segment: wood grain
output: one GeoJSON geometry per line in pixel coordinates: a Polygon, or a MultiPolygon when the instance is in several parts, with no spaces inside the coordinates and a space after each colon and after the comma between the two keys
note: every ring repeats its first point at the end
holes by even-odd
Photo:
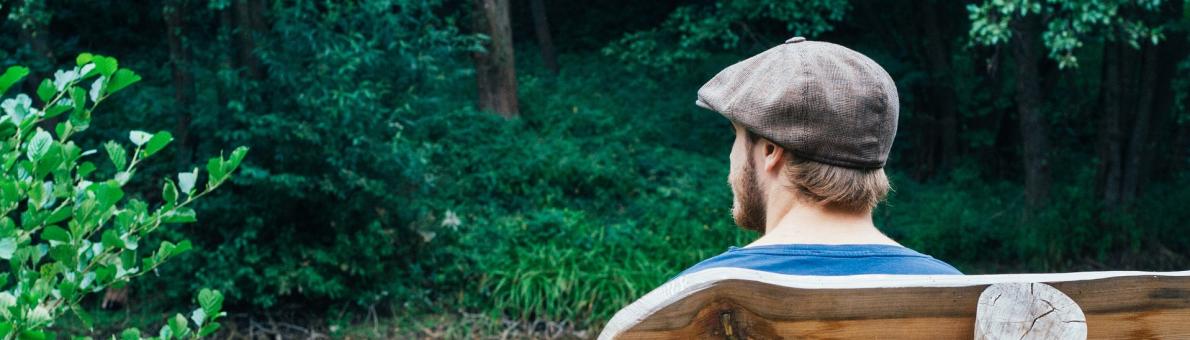
{"type": "MultiPolygon", "coordinates": [[[[838,279],[821,279],[824,283],[804,284],[812,287],[791,287],[781,275],[723,271],[723,278],[695,277],[693,282],[672,282],[621,312],[609,324],[601,338],[634,339],[770,339],[793,338],[824,339],[918,339],[922,338],[973,339],[976,312],[979,296],[990,284],[1019,278],[1021,282],[1053,280],[1047,283],[1068,296],[1081,307],[1086,317],[1088,339],[1107,339],[1190,338],[1190,271],[1164,275],[1157,273],[1118,276],[1062,274],[1046,276],[1020,276],[1008,277],[991,275],[938,279],[860,278],[854,280],[874,280],[871,286],[890,283],[891,287],[849,288],[821,288],[834,286],[847,287],[865,285],[838,279]],[[927,287],[911,287],[917,283],[927,287]]],[[[791,277],[790,280],[810,280],[805,277],[791,277]]]]}
{"type": "Polygon", "coordinates": [[[975,340],[1083,340],[1087,338],[1086,318],[1077,303],[1055,288],[1042,283],[998,283],[990,286],[982,292],[978,302],[975,323],[975,340]]]}

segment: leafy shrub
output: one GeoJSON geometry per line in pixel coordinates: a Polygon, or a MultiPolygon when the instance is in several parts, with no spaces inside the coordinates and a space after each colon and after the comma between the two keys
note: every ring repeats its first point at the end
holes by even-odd
{"type": "MultiPolygon", "coordinates": [[[[113,94],[139,81],[141,77],[131,70],[119,68],[116,58],[84,53],[77,57],[77,67],[56,72],[53,79],[45,78],[35,90],[40,109],[27,94],[19,94],[0,103],[5,115],[0,118],[0,219],[0,259],[7,260],[10,269],[0,275],[0,338],[40,339],[55,336],[46,330],[71,312],[87,324],[91,319],[79,305],[86,296],[110,287],[122,287],[135,278],[158,269],[163,263],[192,248],[188,240],[176,244],[165,240],[153,247],[149,240],[164,226],[197,221],[192,204],[226,182],[246,155],[247,148],[238,148],[227,158],[212,158],[207,164],[206,186],[198,186],[199,168],[178,174],[177,181],[165,178],[161,193],[162,203],[154,205],[139,198],[126,198],[125,186],[135,178],[142,162],[162,151],[173,139],[169,132],[150,133],[133,130],[128,135],[135,148],[130,152],[114,140],[102,145],[112,166],[102,169],[87,158],[98,152],[77,146],[70,138],[88,129],[94,109],[113,94]],[[42,126],[54,126],[52,134],[42,126]]],[[[212,334],[220,325],[222,297],[219,292],[203,289],[197,297],[201,306],[191,314],[194,329],[180,313],[163,326],[157,338],[195,338],[212,334]]],[[[29,73],[29,69],[13,65],[0,76],[0,96],[29,73]]],[[[141,338],[139,331],[130,328],[122,338],[141,338]]]]}
{"type": "MultiPolygon", "coordinates": [[[[499,319],[572,321],[583,327],[600,323],[622,306],[662,283],[686,267],[742,241],[749,235],[735,228],[730,219],[730,191],[726,181],[726,152],[732,136],[727,122],[715,114],[693,107],[685,97],[659,98],[642,83],[627,84],[617,90],[591,95],[590,87],[625,78],[625,74],[608,71],[606,58],[591,57],[567,62],[570,66],[557,78],[522,75],[522,119],[508,121],[492,114],[466,109],[422,115],[411,121],[419,128],[405,137],[428,144],[426,172],[434,177],[427,196],[420,197],[436,214],[417,226],[420,234],[432,237],[415,270],[430,277],[428,307],[462,306],[465,310],[484,313],[499,319]],[[723,153],[706,154],[720,148],[723,153]]],[[[652,86],[689,86],[677,79],[652,86]]]]}
{"type": "MultiPolygon", "coordinates": [[[[259,80],[240,75],[233,69],[196,76],[196,89],[229,89],[221,93],[200,93],[192,130],[199,134],[197,150],[225,144],[249,145],[260,156],[247,163],[228,194],[213,196],[197,209],[206,217],[203,228],[182,230],[202,251],[191,254],[191,259],[165,270],[147,285],[173,299],[201,286],[216,287],[237,303],[258,308],[327,304],[339,307],[373,306],[422,283],[417,274],[408,272],[425,244],[413,227],[432,213],[422,198],[431,194],[426,164],[431,145],[404,137],[417,128],[410,118],[429,105],[434,113],[444,107],[468,105],[465,101],[447,102],[432,87],[457,81],[466,74],[444,67],[456,53],[475,48],[477,39],[460,33],[452,23],[454,13],[442,8],[442,1],[404,1],[371,0],[339,3],[299,3],[275,8],[270,12],[275,23],[260,39],[257,55],[268,75],[259,80]],[[197,281],[177,280],[198,272],[197,281]]],[[[163,105],[160,98],[135,98],[139,106],[163,105]]],[[[214,64],[222,55],[199,56],[214,64]]]]}

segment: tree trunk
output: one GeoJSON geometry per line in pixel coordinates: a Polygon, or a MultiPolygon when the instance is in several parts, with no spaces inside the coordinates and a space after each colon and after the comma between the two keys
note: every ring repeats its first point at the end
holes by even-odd
{"type": "Polygon", "coordinates": [[[229,5],[219,10],[219,26],[217,44],[222,50],[217,53],[219,62],[218,71],[219,76],[214,79],[216,94],[216,99],[218,107],[214,110],[214,115],[215,126],[220,126],[223,114],[227,108],[234,90],[232,90],[236,85],[234,80],[229,81],[226,75],[234,74],[234,61],[235,57],[234,48],[235,23],[233,12],[233,8],[229,5]]]}
{"type": "Polygon", "coordinates": [[[243,67],[248,77],[255,80],[262,80],[264,76],[259,63],[254,54],[256,44],[254,35],[258,32],[258,29],[261,25],[258,13],[255,13],[261,8],[250,0],[235,0],[235,4],[237,28],[239,63],[243,67]]]}
{"type": "Polygon", "coordinates": [[[1098,148],[1099,163],[1097,169],[1097,179],[1101,202],[1106,210],[1115,210],[1119,205],[1120,200],[1121,168],[1121,133],[1120,122],[1122,93],[1120,68],[1122,55],[1120,51],[1122,46],[1112,43],[1104,45],[1104,68],[1101,94],[1103,111],[1100,120],[1098,138],[1098,148]]]}
{"type": "MultiPolygon", "coordinates": [[[[48,73],[54,71],[57,66],[56,57],[50,47],[48,26],[52,12],[46,8],[45,1],[16,1],[9,5],[0,3],[0,7],[5,7],[10,11],[0,16],[0,20],[6,20],[11,21],[13,26],[17,26],[20,39],[28,46],[37,58],[30,61],[29,67],[33,70],[34,74],[48,73]]],[[[24,92],[26,88],[35,90],[43,79],[39,76],[30,76],[23,79],[22,84],[17,84],[16,90],[24,92]]],[[[53,127],[52,123],[47,126],[53,127]]]]}
{"type": "Polygon", "coordinates": [[[536,35],[541,52],[544,66],[554,75],[558,75],[558,66],[556,60],[556,54],[549,28],[549,24],[546,10],[544,0],[530,0],[536,35]]]}
{"type": "Polygon", "coordinates": [[[474,16],[476,32],[487,35],[490,39],[484,52],[474,53],[473,57],[476,69],[479,96],[478,105],[479,110],[493,111],[507,118],[519,116],[514,56],[509,14],[509,0],[474,0],[476,7],[474,16]]]}
{"type": "MultiPolygon", "coordinates": [[[[1173,30],[1168,32],[1158,57],[1158,65],[1154,107],[1150,126],[1159,128],[1150,129],[1149,142],[1151,147],[1146,149],[1142,157],[1142,168],[1138,177],[1138,188],[1142,188],[1150,181],[1167,180],[1183,170],[1182,163],[1170,160],[1186,159],[1190,157],[1190,145],[1187,138],[1190,134],[1190,124],[1178,124],[1177,112],[1175,108],[1175,97],[1179,94],[1174,91],[1174,82],[1178,77],[1178,64],[1190,56],[1190,44],[1184,31],[1180,30],[1173,30]]],[[[1168,1],[1162,6],[1163,20],[1176,21],[1183,16],[1185,3],[1181,1],[1168,1]]]]}
{"type": "Polygon", "coordinates": [[[1044,117],[1041,111],[1042,95],[1040,85],[1039,65],[1042,57],[1040,44],[1039,17],[1034,14],[1013,21],[1014,37],[1012,41],[1013,54],[1016,61],[1016,89],[1017,108],[1023,145],[1023,159],[1025,174],[1025,193],[1027,204],[1032,208],[1040,207],[1048,198],[1050,182],[1050,173],[1048,161],[1048,151],[1049,145],[1044,117]]]}
{"type": "Polygon", "coordinates": [[[178,143],[178,163],[186,165],[190,164],[193,144],[189,135],[194,97],[193,78],[190,70],[188,50],[184,44],[185,28],[183,20],[187,13],[187,5],[185,0],[169,0],[164,3],[162,9],[167,31],[167,40],[172,70],[175,103],[178,111],[176,115],[177,120],[174,134],[178,143]]]}
{"type": "Polygon", "coordinates": [[[1143,51],[1143,56],[1139,97],[1136,109],[1136,117],[1128,145],[1128,151],[1124,168],[1121,202],[1125,207],[1130,206],[1133,201],[1140,193],[1139,183],[1142,171],[1145,167],[1142,161],[1148,147],[1148,142],[1150,123],[1153,111],[1154,96],[1156,91],[1156,84],[1159,46],[1147,46],[1143,51]]]}
{"type": "Polygon", "coordinates": [[[951,68],[947,45],[943,37],[936,13],[938,6],[922,3],[926,5],[919,8],[925,35],[926,57],[929,63],[932,82],[930,85],[931,95],[936,101],[933,107],[940,121],[941,137],[941,169],[948,169],[955,163],[958,153],[958,112],[951,73],[951,68]]]}

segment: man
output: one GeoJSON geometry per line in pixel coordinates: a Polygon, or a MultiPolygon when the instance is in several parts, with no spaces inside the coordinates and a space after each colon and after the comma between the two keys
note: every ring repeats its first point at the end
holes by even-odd
{"type": "Polygon", "coordinates": [[[917,274],[925,275],[962,274],[950,265],[904,247],[880,232],[872,222],[872,211],[891,189],[883,169],[896,132],[899,104],[894,81],[877,63],[857,52],[838,45],[795,38],[725,69],[699,89],[697,105],[720,113],[732,122],[736,138],[730,156],[731,171],[728,177],[734,196],[732,215],[739,227],[760,232],[763,236],[743,248],[730,247],[728,251],[689,268],[679,276],[715,267],[735,267],[795,275],[917,274]]]}

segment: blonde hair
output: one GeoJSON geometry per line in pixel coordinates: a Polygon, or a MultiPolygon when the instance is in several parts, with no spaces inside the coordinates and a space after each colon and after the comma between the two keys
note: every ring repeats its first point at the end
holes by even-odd
{"type": "MultiPolygon", "coordinates": [[[[789,187],[803,200],[813,204],[819,204],[829,209],[851,212],[869,212],[886,199],[892,188],[883,168],[850,168],[823,163],[799,157],[785,149],[788,160],[786,164],[786,176],[790,183],[789,187]]],[[[760,137],[747,130],[749,144],[753,143],[760,137]]]]}
{"type": "Polygon", "coordinates": [[[790,157],[786,165],[786,174],[790,182],[790,187],[803,199],[829,208],[851,212],[865,212],[873,210],[884,199],[892,189],[883,168],[863,169],[842,167],[800,158],[787,152],[790,157]]]}

